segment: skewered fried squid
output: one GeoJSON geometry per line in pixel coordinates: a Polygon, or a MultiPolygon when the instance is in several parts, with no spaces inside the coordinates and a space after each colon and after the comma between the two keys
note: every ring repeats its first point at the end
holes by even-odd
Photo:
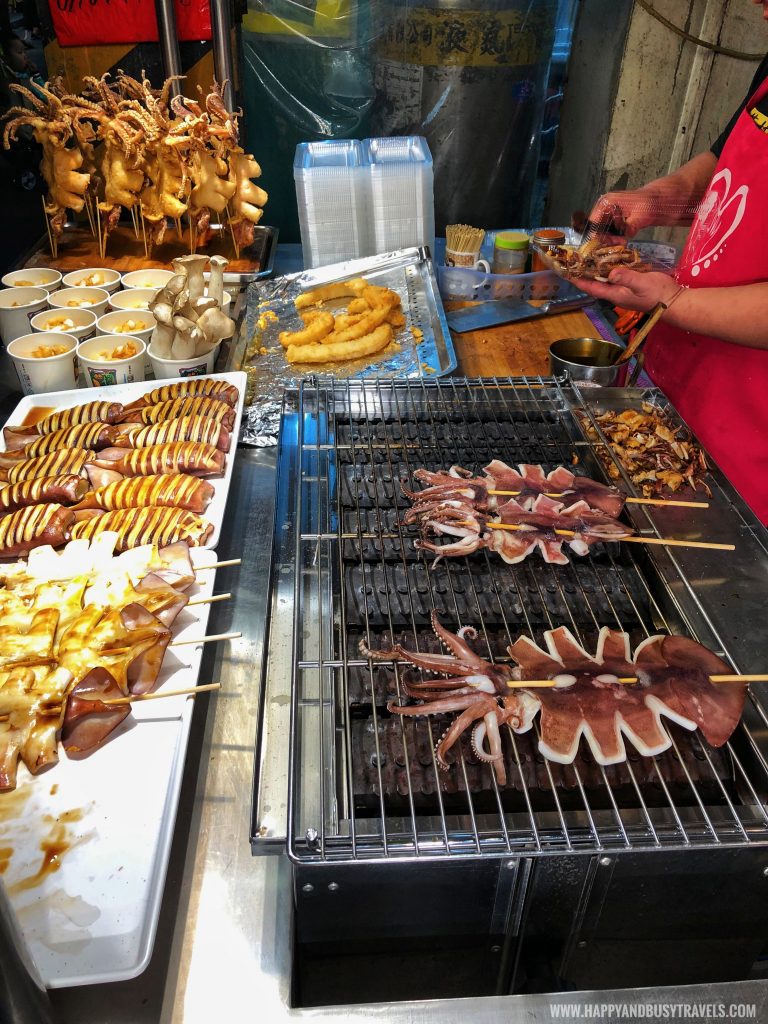
{"type": "Polygon", "coordinates": [[[124,509],[100,514],[76,523],[72,530],[72,538],[77,539],[91,539],[107,530],[117,532],[116,550],[121,551],[148,543],[166,545],[182,540],[191,546],[202,546],[212,531],[212,525],[194,513],[177,508],[147,507],[140,509],[124,509]]]}
{"type": "Polygon", "coordinates": [[[98,453],[95,462],[97,468],[115,472],[127,477],[157,475],[172,473],[186,473],[201,477],[221,475],[224,470],[225,459],[224,453],[210,445],[194,442],[175,442],[137,449],[111,448],[98,453]]]}

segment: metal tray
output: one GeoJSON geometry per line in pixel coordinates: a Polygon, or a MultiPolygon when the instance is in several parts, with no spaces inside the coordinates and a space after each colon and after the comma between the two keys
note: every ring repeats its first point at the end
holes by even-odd
{"type": "MultiPolygon", "coordinates": [[[[249,288],[247,313],[233,362],[233,367],[247,370],[249,381],[246,405],[267,405],[277,413],[270,429],[276,432],[282,389],[307,377],[327,374],[339,378],[371,378],[426,379],[450,374],[456,367],[456,356],[440,298],[431,258],[427,249],[416,247],[370,257],[352,260],[281,277],[249,288]],[[279,331],[301,329],[302,323],[294,307],[294,300],[302,291],[325,284],[361,275],[399,293],[407,323],[395,336],[402,349],[394,354],[385,352],[379,357],[308,367],[303,370],[287,364],[278,337],[279,331]],[[263,315],[269,310],[279,318],[264,325],[263,315]],[[417,328],[424,334],[417,342],[410,329],[417,328]]],[[[346,300],[326,304],[328,308],[340,313],[346,306],[346,300]]]]}

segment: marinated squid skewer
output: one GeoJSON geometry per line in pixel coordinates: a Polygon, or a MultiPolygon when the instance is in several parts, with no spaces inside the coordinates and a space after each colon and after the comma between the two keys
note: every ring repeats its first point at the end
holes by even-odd
{"type": "Polygon", "coordinates": [[[129,423],[151,424],[171,419],[192,416],[204,416],[221,423],[229,430],[233,429],[236,416],[235,410],[226,403],[215,398],[199,397],[186,397],[159,403],[134,410],[124,414],[122,422],[129,423]]]}
{"type": "Polygon", "coordinates": [[[24,507],[0,519],[0,557],[7,558],[26,554],[34,548],[43,545],[59,546],[69,540],[71,535],[70,530],[74,522],[74,514],[70,509],[58,504],[46,504],[24,507]]]}
{"type": "Polygon", "coordinates": [[[213,526],[197,514],[179,508],[148,507],[139,509],[122,509],[95,515],[75,523],[71,531],[72,539],[91,539],[106,531],[117,533],[116,550],[121,552],[137,546],[149,543],[160,545],[166,545],[182,540],[191,546],[202,546],[212,531],[213,526]]]}
{"type": "Polygon", "coordinates": [[[9,468],[17,462],[42,456],[60,450],[70,448],[79,448],[97,450],[115,445],[121,429],[116,426],[99,422],[87,422],[35,437],[22,447],[19,447],[0,453],[0,467],[9,468]]]}
{"type": "Polygon", "coordinates": [[[9,484],[32,480],[41,477],[48,477],[66,475],[83,475],[86,464],[95,460],[97,454],[86,449],[76,448],[58,450],[37,458],[18,462],[8,469],[1,471],[5,476],[9,484]]]}
{"type": "Polygon", "coordinates": [[[50,503],[70,506],[82,501],[88,490],[88,481],[76,474],[65,474],[60,476],[39,477],[0,487],[0,517],[7,514],[32,505],[50,503]]]}
{"type": "Polygon", "coordinates": [[[222,423],[201,415],[180,417],[158,422],[141,427],[133,424],[127,426],[124,431],[114,436],[112,444],[116,447],[142,448],[164,443],[189,441],[210,444],[224,452],[229,452],[231,445],[231,433],[222,423]]]}
{"type": "Polygon", "coordinates": [[[200,397],[215,398],[228,404],[235,408],[239,400],[239,391],[235,386],[221,380],[203,377],[197,377],[158,387],[125,407],[125,412],[131,412],[144,408],[145,406],[168,402],[176,399],[200,397]]]}
{"type": "Polygon", "coordinates": [[[179,508],[199,514],[205,512],[215,493],[213,486],[205,480],[188,474],[176,473],[133,477],[111,483],[84,496],[73,510],[96,509],[107,511],[130,508],[141,508],[149,506],[179,508]]]}
{"type": "Polygon", "coordinates": [[[112,474],[119,474],[125,477],[157,475],[172,473],[185,473],[201,477],[222,475],[225,467],[225,454],[211,445],[195,442],[175,442],[137,449],[113,448],[104,450],[95,457],[94,464],[96,468],[112,474]]]}
{"type": "Polygon", "coordinates": [[[22,448],[33,440],[35,436],[52,433],[65,428],[88,422],[98,422],[110,424],[117,423],[123,411],[123,406],[119,403],[104,401],[93,401],[58,411],[47,416],[32,425],[17,427],[5,427],[3,431],[6,445],[9,450],[22,448]]]}

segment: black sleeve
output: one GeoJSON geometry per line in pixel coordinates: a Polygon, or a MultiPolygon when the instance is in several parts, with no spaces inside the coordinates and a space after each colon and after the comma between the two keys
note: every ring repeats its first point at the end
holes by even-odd
{"type": "Polygon", "coordinates": [[[717,139],[711,144],[710,149],[715,156],[719,158],[721,154],[726,141],[737,121],[751,97],[768,75],[768,55],[760,64],[756,72],[749,89],[744,99],[735,112],[723,131],[717,139]]]}

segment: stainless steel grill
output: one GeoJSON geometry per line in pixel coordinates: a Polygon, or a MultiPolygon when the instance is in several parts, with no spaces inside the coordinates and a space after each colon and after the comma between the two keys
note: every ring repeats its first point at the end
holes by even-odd
{"type": "MultiPolygon", "coordinates": [[[[668,409],[657,392],[582,393],[551,378],[496,381],[387,382],[309,381],[287,394],[279,463],[279,495],[268,679],[292,667],[287,851],[297,863],[397,860],[740,845],[768,840],[766,714],[754,686],[740,726],[724,749],[714,750],[698,735],[668,724],[673,746],[660,757],[642,758],[630,749],[626,763],[602,768],[583,748],[573,766],[554,765],[538,755],[535,736],[505,735],[508,784],[503,789],[463,742],[449,774],[437,770],[433,746],[450,720],[404,719],[387,713],[385,701],[399,690],[404,667],[371,665],[358,654],[359,639],[380,647],[395,639],[417,650],[436,650],[428,618],[433,607],[449,630],[471,623],[480,631],[475,647],[483,657],[504,661],[507,645],[523,632],[540,641],[544,630],[565,624],[589,650],[603,624],[628,631],[634,644],[654,632],[687,632],[729,660],[740,671],[765,671],[768,660],[748,622],[757,622],[768,591],[768,553],[763,530],[716,469],[710,510],[634,509],[627,513],[640,533],[736,541],[737,554],[632,546],[602,546],[564,566],[547,565],[536,556],[512,567],[487,552],[430,566],[431,559],[414,548],[415,531],[399,525],[408,503],[399,490],[418,466],[435,470],[457,463],[477,472],[492,459],[543,464],[546,470],[577,459],[586,474],[603,478],[595,452],[578,427],[573,410],[637,405],[642,397],[668,409]]],[[[254,836],[267,834],[259,816],[284,736],[270,736],[272,749],[261,748],[254,836]]]]}

